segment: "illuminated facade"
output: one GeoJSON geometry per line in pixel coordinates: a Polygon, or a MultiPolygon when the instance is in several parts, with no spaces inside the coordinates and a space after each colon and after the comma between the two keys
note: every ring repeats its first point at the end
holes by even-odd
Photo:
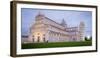
{"type": "Polygon", "coordinates": [[[85,27],[84,22],[80,22],[79,26],[75,27],[68,27],[65,21],[64,22],[64,18],[61,23],[61,24],[54,21],[47,17],[43,14],[39,13],[35,18],[35,23],[31,25],[30,32],[28,39],[29,42],[62,42],[67,41],[65,42],[69,41],[67,42],[72,41],[84,41],[84,31],[85,27]]]}

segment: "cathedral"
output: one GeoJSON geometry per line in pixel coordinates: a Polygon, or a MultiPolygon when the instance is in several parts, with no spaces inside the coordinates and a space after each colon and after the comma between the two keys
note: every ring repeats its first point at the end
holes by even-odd
{"type": "Polygon", "coordinates": [[[84,37],[85,26],[84,22],[80,22],[78,26],[72,27],[68,27],[65,21],[64,22],[64,18],[61,23],[56,23],[58,22],[52,21],[54,20],[47,17],[43,14],[39,13],[35,18],[35,22],[31,25],[30,30],[29,36],[28,37],[28,41],[31,42],[35,43],[36,41],[36,43],[39,42],[67,42],[80,41],[84,41],[85,40],[84,37]]]}

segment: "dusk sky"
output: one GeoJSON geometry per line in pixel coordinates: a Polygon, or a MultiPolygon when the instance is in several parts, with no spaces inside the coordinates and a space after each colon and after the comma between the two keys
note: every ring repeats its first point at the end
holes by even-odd
{"type": "Polygon", "coordinates": [[[21,24],[22,24],[21,27],[21,34],[24,35],[28,35],[29,33],[29,29],[34,22],[36,14],[37,16],[39,12],[40,12],[46,16],[47,17],[59,23],[61,23],[62,19],[64,19],[65,20],[67,25],[71,27],[72,25],[72,27],[77,26],[79,26],[79,24],[82,20],[85,24],[85,35],[87,36],[91,36],[92,34],[92,12],[90,11],[82,11],[68,10],[56,10],[52,9],[54,10],[42,9],[38,9],[26,8],[22,8],[21,11],[21,19],[22,17],[21,24]]]}

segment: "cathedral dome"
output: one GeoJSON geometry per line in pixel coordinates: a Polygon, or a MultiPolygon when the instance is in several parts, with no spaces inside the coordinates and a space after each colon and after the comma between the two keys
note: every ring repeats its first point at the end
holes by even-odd
{"type": "Polygon", "coordinates": [[[39,12],[37,16],[35,17],[44,17],[44,14],[40,12],[39,12]]]}
{"type": "Polygon", "coordinates": [[[61,24],[63,27],[67,27],[67,25],[64,19],[63,19],[61,23],[61,24]]]}

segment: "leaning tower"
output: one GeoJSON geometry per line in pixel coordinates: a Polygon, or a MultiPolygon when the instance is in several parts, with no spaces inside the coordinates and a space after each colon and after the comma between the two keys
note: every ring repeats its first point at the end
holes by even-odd
{"type": "Polygon", "coordinates": [[[85,26],[84,22],[80,22],[79,29],[79,35],[80,41],[84,41],[85,40],[84,37],[85,30],[85,26]]]}

